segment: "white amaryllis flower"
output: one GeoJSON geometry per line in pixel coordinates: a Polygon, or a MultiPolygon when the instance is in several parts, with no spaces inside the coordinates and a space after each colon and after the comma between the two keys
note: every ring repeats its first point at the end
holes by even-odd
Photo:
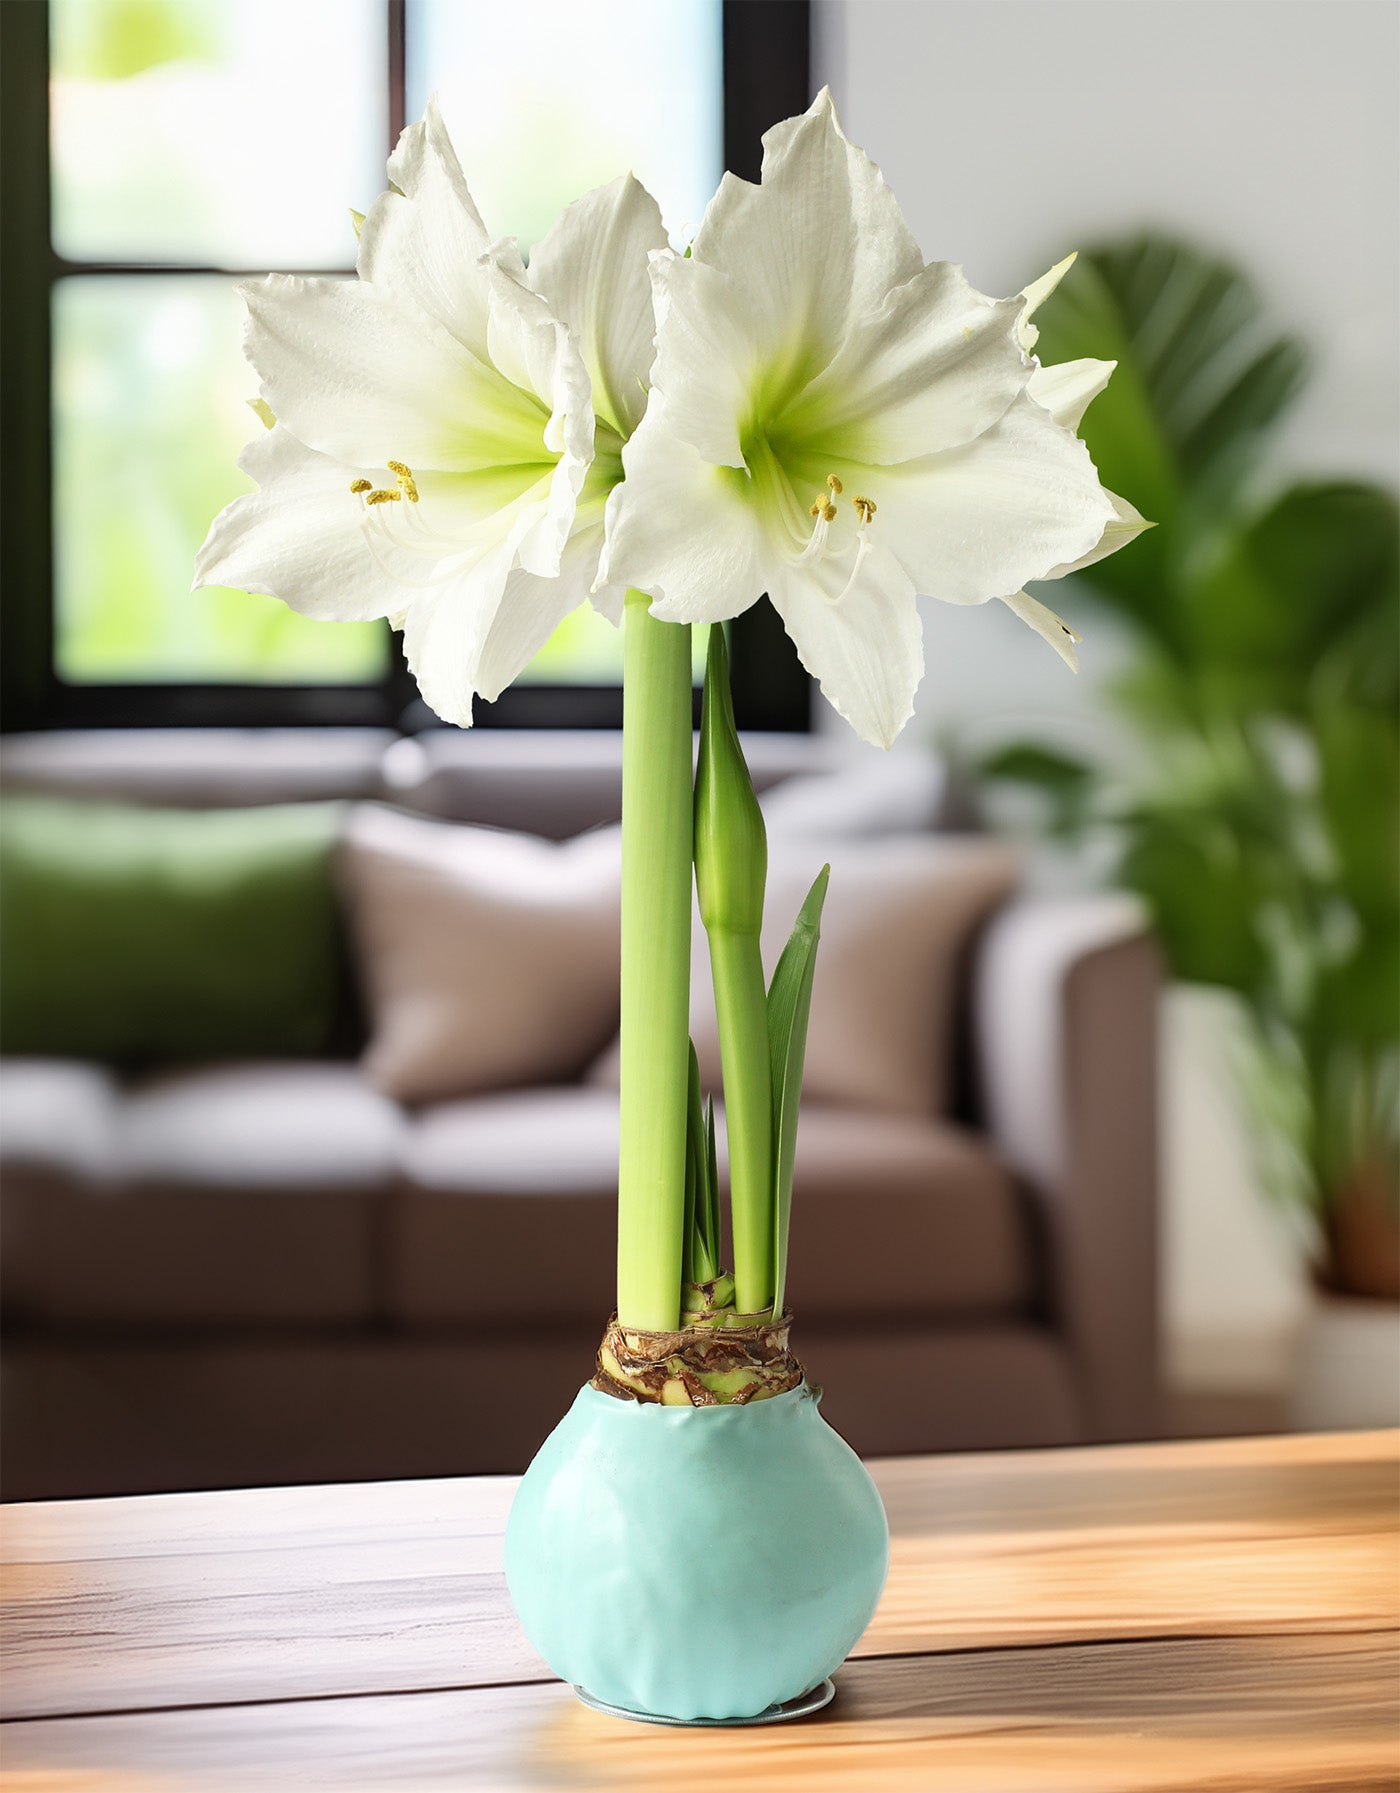
{"type": "Polygon", "coordinates": [[[591,193],[564,212],[524,269],[514,244],[488,238],[435,103],[405,132],[388,163],[391,188],[373,205],[361,228],[357,281],[271,277],[243,288],[250,316],[246,347],[275,426],[251,444],[240,463],[261,488],[231,504],[215,521],[197,563],[196,581],[270,593],[309,617],[344,621],[388,617],[404,630],[406,656],[427,702],[444,719],[468,726],[475,695],[493,699],[516,677],[566,614],[588,598],[615,622],[621,619],[622,591],[597,580],[605,501],[622,476],[621,449],[645,408],[654,327],[647,259],[667,242],[656,203],[631,176],[591,193]]]}
{"type": "Polygon", "coordinates": [[[1002,598],[1026,616],[1025,583],[1060,573],[1103,550],[1120,514],[1061,412],[1060,395],[1029,389],[1036,363],[1022,345],[1028,298],[994,301],[974,289],[955,265],[925,262],[878,167],[847,140],[825,90],[807,113],[767,133],[761,186],[725,176],[685,259],[664,251],[651,259],[659,329],[649,411],[624,453],[626,479],[610,500],[603,576],[652,593],[657,617],[711,623],[737,615],[767,590],[802,658],[830,701],[865,739],[888,746],[908,718],[924,665],[916,592],[964,605],[1002,598]]]}

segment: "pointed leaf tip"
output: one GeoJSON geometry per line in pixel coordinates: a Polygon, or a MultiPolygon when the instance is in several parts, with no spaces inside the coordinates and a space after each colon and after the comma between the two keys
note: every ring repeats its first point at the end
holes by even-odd
{"type": "Polygon", "coordinates": [[[801,907],[791,935],[775,969],[769,990],[768,1013],[774,1099],[774,1134],[775,1318],[783,1314],[796,1142],[806,1042],[821,917],[830,877],[829,863],[820,870],[801,907]]]}

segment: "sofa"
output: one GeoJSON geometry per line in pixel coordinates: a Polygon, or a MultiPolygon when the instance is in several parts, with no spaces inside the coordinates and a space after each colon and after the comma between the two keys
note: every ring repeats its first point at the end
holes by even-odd
{"type": "MultiPolygon", "coordinates": [[[[0,1063],[0,1469],[6,1499],[520,1470],[589,1372],[613,1286],[616,1095],[605,1074],[420,1102],[398,1100],[366,1072],[363,984],[346,962],[344,1001],[330,1043],[311,1053],[127,1065],[50,1048],[0,1063]]],[[[947,1113],[931,1118],[813,1101],[803,1108],[789,1283],[798,1347],[833,1422],[863,1454],[1066,1444],[1152,1436],[1156,1425],[1155,1015],[1158,954],[1135,908],[1117,897],[1046,899],[1020,891],[980,921],[960,955],[951,1009],[947,1113]]],[[[0,747],[4,808],[24,797],[207,812],[326,800],[561,840],[617,821],[621,749],[615,733],[304,730],[132,731],[9,736],[0,747]]],[[[758,787],[835,835],[938,835],[951,809],[934,763],[910,752],[857,762],[825,737],[757,735],[745,742],[758,787]]]]}

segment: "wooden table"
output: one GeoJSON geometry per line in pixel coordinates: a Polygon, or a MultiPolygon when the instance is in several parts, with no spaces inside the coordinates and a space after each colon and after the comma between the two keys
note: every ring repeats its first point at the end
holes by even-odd
{"type": "Polygon", "coordinates": [[[1362,1434],[890,1461],[875,1466],[894,1530],[889,1591],[826,1713],[772,1729],[671,1730],[608,1719],[583,1708],[533,1654],[514,1621],[501,1578],[501,1533],[514,1483],[504,1478],[100,1500],[8,1508],[4,1582],[3,1785],[8,1793],[203,1793],[248,1788],[714,1789],[718,1793],[1065,1790],[1354,1789],[1397,1785],[1397,1434],[1362,1434]]]}

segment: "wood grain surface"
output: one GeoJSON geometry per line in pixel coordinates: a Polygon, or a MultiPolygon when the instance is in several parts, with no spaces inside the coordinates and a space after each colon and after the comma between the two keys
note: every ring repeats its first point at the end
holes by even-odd
{"type": "Polygon", "coordinates": [[[675,1731],[601,1719],[552,1680],[515,1625],[500,1574],[501,1533],[514,1482],[503,1478],[41,1504],[4,1511],[2,1784],[7,1793],[297,1787],[646,1788],[883,1789],[1326,1789],[1397,1787],[1397,1630],[1400,1620],[1397,1434],[1358,1434],[889,1461],[874,1466],[893,1525],[888,1592],[826,1715],[767,1730],[675,1731]]]}

